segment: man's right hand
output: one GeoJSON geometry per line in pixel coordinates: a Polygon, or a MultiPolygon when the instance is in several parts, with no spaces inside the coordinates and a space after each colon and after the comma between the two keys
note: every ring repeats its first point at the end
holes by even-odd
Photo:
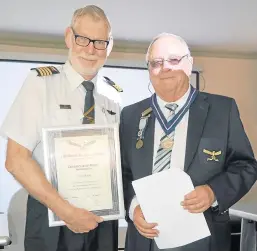
{"type": "Polygon", "coordinates": [[[140,206],[138,204],[135,209],[134,211],[133,220],[135,226],[140,234],[147,238],[153,239],[153,238],[158,236],[159,232],[157,229],[153,229],[159,224],[155,223],[148,223],[146,222],[144,217],[140,206]]]}
{"type": "Polygon", "coordinates": [[[73,207],[71,212],[67,219],[64,219],[65,222],[67,227],[72,231],[76,233],[86,233],[94,229],[99,225],[97,224],[103,222],[103,218],[96,215],[84,209],[73,207]]]}

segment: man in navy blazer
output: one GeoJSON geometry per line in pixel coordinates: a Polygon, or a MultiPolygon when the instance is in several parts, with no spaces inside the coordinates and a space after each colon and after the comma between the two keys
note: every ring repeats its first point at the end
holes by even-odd
{"type": "Polygon", "coordinates": [[[180,168],[190,176],[195,188],[192,192],[186,195],[180,206],[192,213],[204,213],[211,235],[205,238],[187,245],[167,250],[182,251],[188,250],[193,251],[230,251],[230,234],[228,209],[248,192],[256,180],[257,176],[257,164],[251,146],[241,122],[238,109],[234,99],[222,96],[200,92],[191,86],[189,80],[192,70],[193,60],[186,42],[180,37],[165,33],[156,37],[150,45],[146,57],[150,77],[155,93],[149,98],[124,108],[122,112],[120,130],[125,206],[127,213],[128,226],[125,251],[155,251],[159,250],[153,238],[158,236],[159,231],[155,228],[158,223],[146,222],[132,186],[132,181],[171,168],[180,168]]]}

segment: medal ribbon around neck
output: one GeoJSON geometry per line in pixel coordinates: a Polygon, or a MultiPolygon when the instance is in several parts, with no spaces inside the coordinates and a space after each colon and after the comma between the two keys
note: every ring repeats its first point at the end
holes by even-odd
{"type": "Polygon", "coordinates": [[[166,135],[168,135],[174,130],[177,125],[181,120],[185,114],[189,109],[191,105],[195,99],[198,93],[198,91],[194,88],[191,85],[191,88],[189,96],[185,104],[180,110],[177,114],[175,114],[173,118],[169,121],[167,121],[158,104],[156,94],[154,93],[151,98],[151,106],[155,115],[159,122],[162,128],[166,135]]]}

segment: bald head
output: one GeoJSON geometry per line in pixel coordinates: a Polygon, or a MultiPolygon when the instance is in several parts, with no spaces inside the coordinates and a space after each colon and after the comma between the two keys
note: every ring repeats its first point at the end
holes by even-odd
{"type": "Polygon", "coordinates": [[[165,69],[176,70],[182,70],[189,78],[192,72],[193,59],[190,54],[189,48],[184,40],[180,37],[172,34],[166,33],[162,33],[153,40],[149,46],[146,56],[146,61],[149,69],[149,65],[152,71],[153,69],[157,75],[165,65],[165,69]]]}
{"type": "Polygon", "coordinates": [[[173,56],[177,56],[179,52],[180,53],[184,53],[189,55],[190,57],[190,52],[187,43],[180,37],[176,35],[168,33],[161,33],[153,39],[148,48],[146,56],[146,62],[148,62],[149,58],[153,58],[152,52],[155,51],[155,47],[156,49],[157,47],[159,52],[159,48],[163,48],[163,50],[165,50],[166,55],[162,55],[166,57],[170,55],[173,56]],[[167,55],[168,52],[169,55],[167,55]]]}

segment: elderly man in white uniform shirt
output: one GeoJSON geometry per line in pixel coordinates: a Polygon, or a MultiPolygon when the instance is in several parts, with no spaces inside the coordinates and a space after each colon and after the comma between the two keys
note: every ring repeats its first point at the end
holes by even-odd
{"type": "Polygon", "coordinates": [[[42,143],[42,127],[77,125],[88,123],[105,124],[119,122],[120,108],[119,88],[109,79],[99,75],[98,71],[104,64],[113,46],[110,23],[103,10],[96,6],[89,5],[74,12],[71,24],[65,31],[65,41],[69,51],[68,61],[61,67],[42,67],[31,70],[11,108],[2,126],[1,131],[8,139],[6,163],[6,168],[29,193],[27,208],[27,215],[25,239],[25,251],[116,251],[118,246],[117,241],[118,221],[103,222],[102,218],[84,209],[78,208],[70,204],[60,196],[47,180],[44,174],[44,167],[42,143]],[[51,209],[67,225],[62,227],[48,227],[47,208],[51,209]],[[94,103],[90,116],[86,117],[84,107],[88,95],[94,103]]]}

